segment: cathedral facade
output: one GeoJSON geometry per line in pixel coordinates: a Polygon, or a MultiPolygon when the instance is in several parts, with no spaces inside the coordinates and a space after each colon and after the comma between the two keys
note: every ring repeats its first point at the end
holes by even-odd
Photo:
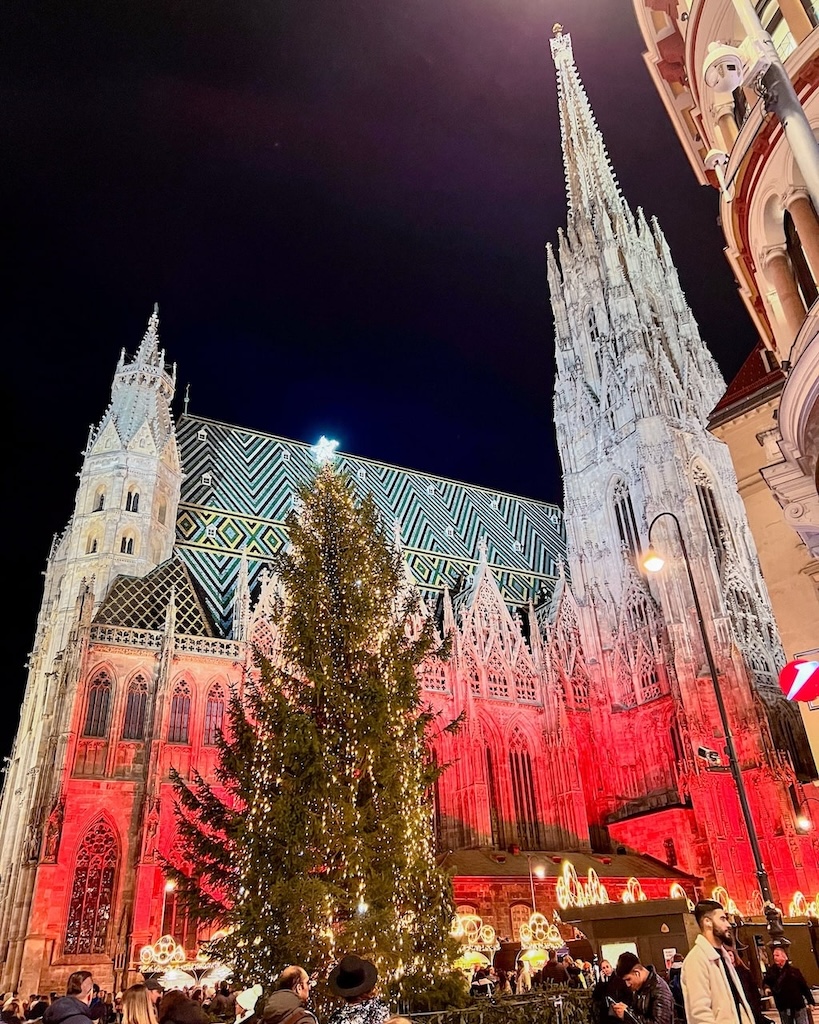
{"type": "MultiPolygon", "coordinates": [[[[819,848],[795,824],[803,783],[816,775],[800,719],[775,686],[783,655],[729,460],[704,424],[724,385],[686,304],[662,230],[631,210],[621,194],[574,63],[569,37],[559,32],[553,41],[569,202],[568,227],[547,257],[556,341],[555,423],[564,479],[565,509],[345,455],[338,460],[361,494],[372,493],[388,531],[395,530],[425,604],[452,642],[452,659],[424,666],[420,680],[427,702],[464,726],[434,739],[438,762],[450,765],[438,782],[434,806],[441,861],[453,867],[456,902],[513,939],[533,906],[550,913],[559,887],[556,866],[570,863],[579,877],[593,870],[614,900],[639,886],[647,896],[668,896],[673,884],[691,898],[721,884],[745,914],[762,910],[736,789],[726,767],[716,701],[685,565],[690,562],[766,864],[780,905],[819,888],[819,848]],[[650,581],[640,563],[650,539],[668,556],[668,569],[650,581]]],[[[172,410],[177,375],[166,362],[155,311],[133,359],[122,354],[114,372],[111,401],[87,440],[72,515],[50,551],[20,723],[0,803],[0,942],[4,990],[58,990],[71,970],[90,966],[101,983],[120,984],[138,967],[140,951],[169,933],[192,958],[203,935],[189,925],[163,875],[159,855],[172,854],[177,843],[170,769],[214,777],[217,737],[232,688],[241,692],[256,646],[269,641],[270,562],[286,541],[284,522],[313,459],[308,445],[172,410]]]]}

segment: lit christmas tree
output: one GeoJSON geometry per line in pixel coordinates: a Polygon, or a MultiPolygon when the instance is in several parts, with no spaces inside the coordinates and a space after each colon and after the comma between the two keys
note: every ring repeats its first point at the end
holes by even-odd
{"type": "Polygon", "coordinates": [[[355,502],[349,482],[327,461],[300,494],[300,508],[289,519],[290,546],[277,565],[282,595],[272,616],[278,651],[249,682],[243,699],[230,702],[228,736],[221,741],[217,789],[196,776],[190,785],[175,776],[184,862],[166,865],[193,917],[220,925],[227,933],[212,945],[211,954],[234,966],[239,984],[268,983],[287,963],[298,963],[322,972],[348,951],[374,960],[383,981],[409,991],[420,978],[426,988],[449,973],[454,949],[449,935],[454,910],[449,879],[435,864],[430,790],[436,773],[426,742],[432,715],[422,703],[416,669],[429,655],[437,656],[433,623],[420,615],[417,598],[407,584],[401,554],[387,543],[372,499],[355,502]]]}

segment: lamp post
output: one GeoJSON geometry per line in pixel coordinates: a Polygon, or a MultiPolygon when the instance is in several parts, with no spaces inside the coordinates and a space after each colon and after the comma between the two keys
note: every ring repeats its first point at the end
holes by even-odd
{"type": "Polygon", "coordinates": [[[810,831],[814,828],[814,823],[809,811],[809,809],[805,809],[807,804],[811,802],[815,802],[819,804],[819,797],[805,796],[799,804],[797,811],[796,824],[799,831],[805,833],[810,831]]]}
{"type": "MultiPolygon", "coordinates": [[[[758,66],[764,69],[755,79],[746,81],[743,73],[741,84],[752,88],[764,101],[766,111],[772,113],[779,122],[796,164],[799,168],[815,208],[819,210],[819,146],[799,98],[789,78],[769,33],[764,29],[758,13],[748,0],[731,0],[746,36],[750,53],[742,53],[743,58],[747,56],[750,70],[758,66]]],[[[711,86],[718,92],[728,90],[728,82],[724,80],[711,86]]]]}
{"type": "Polygon", "coordinates": [[[651,542],[651,532],[657,521],[664,517],[670,518],[675,524],[694,604],[698,624],[715,695],[726,744],[726,752],[748,835],[771,939],[780,938],[784,932],[779,912],[774,902],[767,873],[764,866],[756,830],[752,816],[722,694],[715,662],[706,628],[680,521],[674,513],[665,511],[655,515],[648,527],[649,550],[642,564],[651,572],[657,572],[663,567],[664,559],[655,551],[651,542]]]}
{"type": "Polygon", "coordinates": [[[527,860],[529,876],[532,908],[533,913],[537,912],[534,883],[534,874],[541,880],[545,875],[545,870],[541,864],[537,865],[533,872],[532,863],[532,854],[526,853],[525,855],[527,860]]]}

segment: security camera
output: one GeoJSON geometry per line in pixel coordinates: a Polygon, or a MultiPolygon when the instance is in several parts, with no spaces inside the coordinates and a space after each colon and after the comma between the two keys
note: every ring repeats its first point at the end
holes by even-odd
{"type": "Polygon", "coordinates": [[[709,45],[707,54],[703,64],[703,76],[707,85],[718,93],[731,93],[743,83],[743,56],[739,48],[723,43],[713,42],[709,45]]]}
{"type": "Polygon", "coordinates": [[[725,169],[729,161],[729,155],[725,151],[717,149],[710,149],[705,156],[704,161],[704,165],[707,170],[715,170],[719,168],[725,169]]]}
{"type": "Polygon", "coordinates": [[[718,752],[712,749],[701,746],[697,748],[697,756],[706,762],[709,766],[719,766],[721,763],[721,758],[718,752]]]}

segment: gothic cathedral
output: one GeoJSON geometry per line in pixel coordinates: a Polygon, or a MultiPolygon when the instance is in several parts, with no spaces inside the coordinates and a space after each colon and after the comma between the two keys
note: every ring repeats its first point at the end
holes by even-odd
{"type": "MultiPolygon", "coordinates": [[[[686,302],[661,227],[630,209],[620,191],[574,62],[569,35],[552,39],[568,197],[568,226],[546,258],[556,345],[555,425],[564,482],[564,508],[344,455],[339,459],[361,493],[372,493],[390,531],[396,522],[412,578],[454,646],[451,661],[427,666],[420,680],[429,703],[464,722],[461,732],[436,738],[436,757],[451,765],[439,780],[434,807],[441,858],[452,858],[456,902],[513,939],[535,896],[530,857],[594,868],[615,900],[635,876],[647,895],[666,896],[675,884],[691,897],[721,884],[746,914],[762,911],[747,834],[726,759],[708,653],[714,662],[775,897],[784,910],[795,891],[819,891],[819,846],[794,826],[803,783],[816,775],[801,721],[775,685],[783,655],[727,452],[704,426],[725,387],[686,302]],[[667,557],[666,569],[651,579],[641,564],[650,542],[667,557]]],[[[169,769],[213,777],[217,735],[231,688],[241,689],[255,646],[269,638],[270,562],[287,539],[283,523],[312,460],[308,445],[172,410],[177,372],[166,363],[156,310],[133,359],[122,352],[114,374],[110,404],[87,440],[73,512],[49,554],[20,723],[0,802],[0,988],[30,992],[60,989],[73,969],[90,966],[104,988],[122,984],[139,965],[140,950],[168,933],[193,957],[200,939],[167,889],[157,854],[172,852],[176,839],[169,769]]],[[[544,905],[554,901],[556,871],[538,888],[544,905]]]]}

